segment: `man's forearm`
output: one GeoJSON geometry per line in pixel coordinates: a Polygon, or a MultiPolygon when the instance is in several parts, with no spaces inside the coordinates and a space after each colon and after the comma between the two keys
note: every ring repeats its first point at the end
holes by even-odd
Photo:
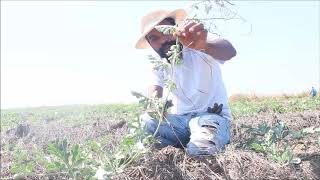
{"type": "Polygon", "coordinates": [[[207,41],[206,47],[204,52],[209,55],[210,55],[214,58],[220,60],[229,60],[236,55],[236,51],[235,49],[230,42],[224,39],[220,38],[210,41],[207,41]]]}
{"type": "Polygon", "coordinates": [[[163,95],[163,88],[159,86],[155,85],[153,85],[149,87],[148,97],[155,98],[153,97],[161,98],[163,95]]]}

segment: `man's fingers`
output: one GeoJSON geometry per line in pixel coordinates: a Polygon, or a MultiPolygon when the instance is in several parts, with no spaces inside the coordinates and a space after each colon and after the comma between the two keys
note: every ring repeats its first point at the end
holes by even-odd
{"type": "Polygon", "coordinates": [[[217,110],[218,106],[217,102],[216,104],[215,102],[214,105],[212,109],[213,113],[214,112],[217,110]]]}
{"type": "Polygon", "coordinates": [[[189,21],[185,23],[185,24],[177,31],[181,33],[178,35],[182,36],[186,36],[189,32],[189,29],[197,23],[193,21],[189,21]]]}
{"type": "Polygon", "coordinates": [[[202,36],[207,37],[208,31],[205,29],[202,30],[197,32],[198,31],[195,31],[197,36],[200,37],[198,36],[202,36]]]}
{"type": "Polygon", "coordinates": [[[216,109],[218,106],[218,104],[216,103],[214,103],[214,107],[212,108],[216,109]]]}
{"type": "Polygon", "coordinates": [[[167,100],[169,101],[166,101],[165,105],[165,109],[167,109],[173,106],[172,100],[167,100]]]}
{"type": "Polygon", "coordinates": [[[222,110],[223,104],[220,104],[217,109],[216,113],[219,114],[223,111],[222,110]]]}
{"type": "Polygon", "coordinates": [[[191,33],[196,32],[196,35],[201,35],[203,33],[207,33],[207,30],[204,29],[204,25],[201,23],[197,23],[193,21],[190,21],[186,23],[182,28],[177,31],[176,36],[186,36],[191,33]]]}
{"type": "Polygon", "coordinates": [[[217,103],[214,103],[214,106],[212,108],[210,107],[207,108],[207,112],[211,113],[220,114],[221,113],[223,108],[223,104],[218,105],[217,103]]]}
{"type": "Polygon", "coordinates": [[[183,30],[189,32],[189,29],[193,26],[197,24],[195,21],[189,21],[183,26],[183,30]]]}
{"type": "Polygon", "coordinates": [[[192,32],[190,33],[195,32],[201,31],[200,32],[204,30],[204,25],[201,23],[197,23],[195,24],[189,28],[189,32],[192,32]]]}

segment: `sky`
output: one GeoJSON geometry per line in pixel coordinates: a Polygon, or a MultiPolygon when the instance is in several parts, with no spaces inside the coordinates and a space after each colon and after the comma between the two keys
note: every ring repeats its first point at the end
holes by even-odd
{"type": "MultiPolygon", "coordinates": [[[[190,5],[192,1],[95,1],[91,2],[81,1],[1,1],[1,109],[24,107],[82,104],[131,103],[137,100],[130,94],[131,90],[144,92],[148,85],[147,73],[149,66],[147,55],[155,53],[150,50],[138,50],[133,47],[140,34],[140,18],[146,13],[157,8],[173,10],[177,8],[185,8],[190,5]]],[[[234,7],[245,21],[236,21],[218,22],[220,26],[221,36],[229,40],[234,46],[238,53],[236,57],[222,65],[223,78],[229,96],[241,93],[263,95],[286,94],[293,94],[308,90],[313,86],[319,88],[320,79],[319,34],[320,1],[233,1],[234,7]]]]}

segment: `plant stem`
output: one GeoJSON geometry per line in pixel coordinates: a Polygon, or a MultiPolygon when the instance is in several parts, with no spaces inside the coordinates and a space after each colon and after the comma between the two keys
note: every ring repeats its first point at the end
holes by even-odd
{"type": "Polygon", "coordinates": [[[159,130],[161,124],[164,118],[164,113],[166,108],[165,106],[169,96],[171,90],[169,88],[169,92],[168,92],[164,102],[163,106],[160,113],[157,108],[157,113],[158,113],[160,117],[159,122],[157,126],[156,130],[153,135],[153,137],[155,137],[159,130]]]}

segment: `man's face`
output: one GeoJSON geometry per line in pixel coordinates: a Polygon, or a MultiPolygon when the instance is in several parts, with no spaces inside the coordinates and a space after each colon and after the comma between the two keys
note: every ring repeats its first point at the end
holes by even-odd
{"type": "MultiPolygon", "coordinates": [[[[173,35],[165,35],[158,31],[154,28],[151,32],[146,35],[146,38],[152,48],[158,53],[161,58],[165,58],[168,59],[167,53],[172,45],[176,44],[176,41],[173,35]]],[[[161,22],[160,21],[159,25],[171,25],[169,21],[165,20],[161,22]]]]}

